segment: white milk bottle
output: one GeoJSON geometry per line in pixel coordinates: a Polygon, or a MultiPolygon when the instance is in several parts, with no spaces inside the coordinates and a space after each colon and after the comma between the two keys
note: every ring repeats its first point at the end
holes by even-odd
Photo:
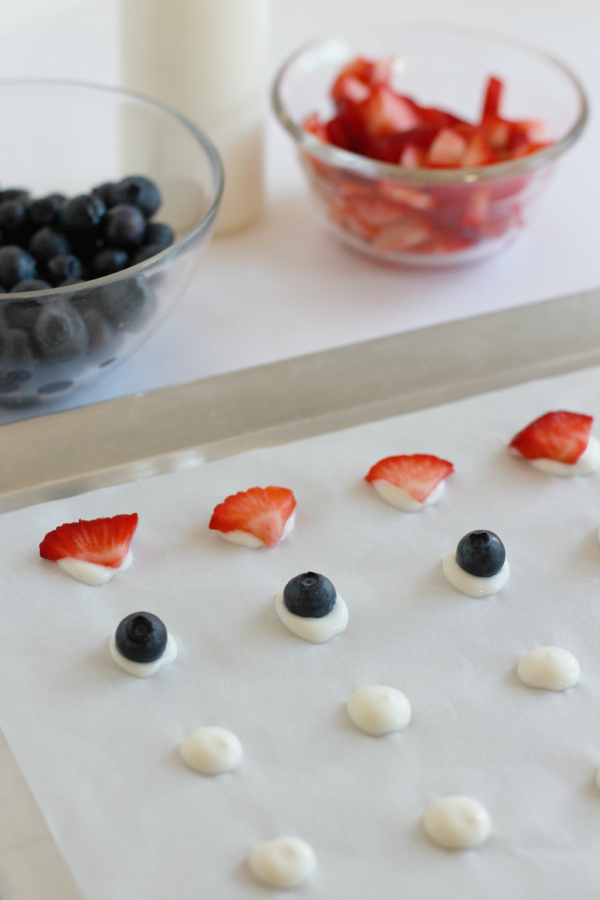
{"type": "Polygon", "coordinates": [[[262,209],[263,197],[263,134],[268,52],[270,0],[121,0],[121,55],[122,79],[125,87],[157,99],[181,113],[207,132],[216,145],[224,164],[226,183],[222,206],[217,223],[217,232],[222,233],[244,227],[256,219],[262,209]]]}

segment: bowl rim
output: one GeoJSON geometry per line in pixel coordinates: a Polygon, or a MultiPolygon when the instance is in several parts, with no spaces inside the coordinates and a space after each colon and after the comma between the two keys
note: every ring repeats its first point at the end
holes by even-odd
{"type": "Polygon", "coordinates": [[[421,23],[399,23],[346,32],[325,38],[318,38],[304,43],[286,59],[277,72],[271,89],[271,101],[277,119],[304,151],[331,166],[370,178],[427,184],[466,184],[516,176],[532,171],[546,165],[559,157],[577,140],[586,124],[589,113],[588,101],[582,84],[570,68],[557,58],[536,47],[515,39],[485,31],[458,26],[421,23]],[[579,113],[574,124],[562,138],[551,145],[515,160],[475,167],[447,169],[411,168],[378,161],[340,148],[325,142],[297,125],[288,114],[282,96],[282,88],[289,69],[304,55],[335,41],[356,39],[369,34],[379,35],[385,28],[386,33],[423,32],[452,35],[488,41],[513,48],[539,60],[560,73],[573,87],[579,102],[579,113]]]}
{"type": "Polygon", "coordinates": [[[209,209],[190,231],[178,239],[171,245],[148,259],[115,273],[69,285],[48,288],[43,290],[0,294],[2,305],[10,298],[10,303],[17,299],[44,298],[48,296],[68,295],[105,285],[128,280],[146,272],[174,253],[178,253],[190,243],[209,226],[216,216],[223,194],[225,178],[223,164],[215,145],[205,132],[186,117],[167,105],[142,93],[124,88],[76,79],[61,79],[20,78],[16,79],[0,79],[0,88],[26,85],[31,86],[53,86],[74,88],[91,89],[104,93],[109,93],[144,102],[167,114],[179,122],[197,141],[205,153],[209,163],[213,184],[213,198],[209,209]]]}

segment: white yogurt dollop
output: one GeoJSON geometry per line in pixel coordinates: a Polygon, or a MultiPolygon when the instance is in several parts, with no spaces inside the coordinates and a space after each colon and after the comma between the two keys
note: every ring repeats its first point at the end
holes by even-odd
{"type": "Polygon", "coordinates": [[[442,565],[444,575],[450,584],[465,595],[475,598],[480,598],[497,594],[509,578],[510,571],[507,559],[497,574],[489,577],[475,576],[467,572],[459,566],[456,560],[456,551],[450,551],[443,559],[442,565]]]}
{"type": "MultiPolygon", "coordinates": [[[[261,539],[248,532],[240,530],[234,530],[229,532],[218,532],[224,540],[251,549],[258,549],[267,546],[261,539]]],[[[295,510],[286,522],[279,542],[283,541],[293,530],[295,522],[295,510]]]]}
{"type": "Polygon", "coordinates": [[[113,634],[110,640],[110,652],[117,665],[129,674],[137,677],[144,678],[152,676],[162,667],[171,663],[177,658],[177,646],[173,637],[169,633],[167,639],[167,644],[161,657],[153,662],[143,663],[130,660],[121,654],[116,645],[115,635],[113,634]]]}
{"type": "Polygon", "coordinates": [[[517,672],[519,679],[528,686],[555,691],[562,691],[572,687],[577,683],[580,671],[578,660],[569,652],[561,648],[551,646],[538,648],[523,656],[518,665],[517,672]]]}
{"type": "Polygon", "coordinates": [[[132,565],[132,554],[130,549],[120,567],[116,568],[67,557],[57,561],[58,566],[73,578],[91,586],[99,586],[105,584],[117,574],[126,570],[132,565]]]}
{"type": "Polygon", "coordinates": [[[402,489],[392,484],[384,479],[378,479],[371,482],[373,486],[381,498],[391,505],[401,510],[408,512],[416,512],[434,504],[438,501],[444,492],[445,488],[445,482],[441,481],[431,492],[427,498],[421,502],[415,500],[412,496],[402,489]]]}
{"type": "Polygon", "coordinates": [[[259,880],[268,885],[276,888],[287,889],[297,887],[305,881],[314,873],[317,863],[316,856],[311,846],[301,839],[290,837],[282,837],[267,841],[257,846],[252,850],[248,858],[249,866],[252,872],[259,880]]]}
{"type": "Polygon", "coordinates": [[[203,775],[210,776],[230,771],[237,767],[242,757],[243,752],[241,743],[235,734],[224,728],[216,726],[208,726],[193,731],[180,745],[180,753],[183,759],[188,766],[203,775]]]}
{"type": "Polygon", "coordinates": [[[372,736],[381,736],[402,730],[409,724],[411,716],[411,706],[405,695],[398,690],[389,686],[377,685],[360,689],[353,694],[347,702],[347,711],[351,720],[360,730],[372,736]]]}
{"type": "Polygon", "coordinates": [[[569,464],[554,460],[541,458],[538,459],[528,460],[533,467],[545,473],[561,477],[578,476],[585,476],[593,473],[600,467],[600,443],[595,436],[590,435],[586,449],[575,463],[569,464]]]}
{"type": "Polygon", "coordinates": [[[282,589],[275,599],[276,612],[282,623],[293,633],[306,641],[318,644],[326,642],[335,636],[345,631],[348,623],[348,609],[343,599],[338,593],[333,607],[326,615],[318,618],[312,617],[304,617],[290,612],[285,605],[282,589]]]}
{"type": "Polygon", "coordinates": [[[430,806],[423,819],[423,824],[426,832],[433,841],[439,845],[448,849],[467,849],[479,846],[488,838],[491,832],[491,818],[483,805],[474,799],[463,795],[452,795],[439,800],[430,806]]]}

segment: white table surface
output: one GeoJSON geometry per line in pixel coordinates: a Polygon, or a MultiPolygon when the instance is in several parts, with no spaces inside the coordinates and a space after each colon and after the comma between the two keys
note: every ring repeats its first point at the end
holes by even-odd
{"type": "MultiPolygon", "coordinates": [[[[448,23],[493,31],[532,43],[567,62],[584,83],[591,102],[591,119],[583,137],[561,163],[533,225],[511,249],[493,259],[467,267],[434,271],[386,268],[345,249],[320,230],[291,142],[270,114],[267,137],[268,204],[264,219],[243,233],[215,240],[183,298],[167,321],[134,356],[94,385],[71,397],[30,411],[0,411],[0,423],[178,383],[275,360],[596,287],[600,282],[600,128],[595,110],[600,104],[600,58],[597,51],[600,28],[600,4],[591,0],[573,0],[567,7],[559,0],[506,0],[501,4],[478,4],[471,0],[455,0],[451,8],[440,0],[423,0],[416,9],[391,0],[274,0],[272,72],[297,45],[311,38],[370,23],[413,21],[448,23]]],[[[117,6],[114,0],[95,1],[35,25],[0,38],[0,77],[65,77],[118,85],[117,6]]]]}

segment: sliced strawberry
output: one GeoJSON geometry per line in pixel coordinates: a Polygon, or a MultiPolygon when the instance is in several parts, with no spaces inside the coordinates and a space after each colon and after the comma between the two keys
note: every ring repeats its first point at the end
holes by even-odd
{"type": "Polygon", "coordinates": [[[333,101],[348,100],[355,103],[359,103],[367,99],[370,93],[370,88],[362,81],[350,74],[342,73],[336,80],[331,91],[333,101]]]}
{"type": "Polygon", "coordinates": [[[224,502],[216,506],[208,527],[226,534],[233,531],[243,531],[253,535],[272,548],[281,540],[286,523],[295,510],[296,501],[291,490],[282,487],[271,486],[264,488],[255,487],[243,492],[227,497],[224,502]]]}
{"type": "Polygon", "coordinates": [[[307,117],[303,124],[303,128],[323,141],[328,141],[326,123],[322,122],[317,114],[314,113],[307,117]]]}
{"type": "Polygon", "coordinates": [[[382,479],[403,490],[418,502],[423,503],[439,483],[454,471],[452,463],[432,455],[422,454],[394,456],[382,459],[371,468],[364,480],[371,483],[382,479]]]}
{"type": "Polygon", "coordinates": [[[463,160],[467,150],[468,145],[467,141],[458,131],[453,128],[445,128],[440,130],[431,145],[427,155],[427,162],[429,166],[450,167],[459,167],[463,164],[463,160]]]}
{"type": "Polygon", "coordinates": [[[514,437],[509,446],[526,459],[549,459],[568,464],[574,464],[584,452],[588,444],[593,418],[587,415],[565,411],[556,411],[545,414],[531,423],[514,437]]]}
{"type": "Polygon", "coordinates": [[[138,514],[124,514],[108,518],[101,518],[62,525],[46,535],[40,546],[40,556],[45,559],[56,561],[67,558],[71,558],[113,568],[119,568],[127,555],[138,521],[138,514]]]}
{"type": "Polygon", "coordinates": [[[386,59],[375,62],[359,57],[353,60],[344,67],[341,72],[339,77],[350,76],[355,78],[370,88],[378,84],[382,84],[387,82],[390,76],[393,59],[386,59]]]}
{"type": "Polygon", "coordinates": [[[491,147],[487,138],[483,132],[478,130],[472,137],[468,144],[462,160],[462,166],[467,167],[474,167],[492,164],[497,161],[496,157],[492,151],[491,147]]]}
{"type": "Polygon", "coordinates": [[[420,122],[409,101],[398,95],[387,85],[377,85],[373,90],[369,98],[359,105],[358,109],[364,129],[369,137],[373,138],[388,134],[410,130],[419,126],[420,122]]]}
{"type": "Polygon", "coordinates": [[[495,76],[491,76],[488,80],[486,88],[482,113],[482,122],[487,119],[499,116],[499,112],[504,86],[502,81],[495,76]]]}
{"type": "Polygon", "coordinates": [[[411,212],[400,219],[387,225],[380,230],[374,242],[378,250],[383,253],[388,253],[412,251],[432,236],[433,232],[422,214],[411,212]]]}

